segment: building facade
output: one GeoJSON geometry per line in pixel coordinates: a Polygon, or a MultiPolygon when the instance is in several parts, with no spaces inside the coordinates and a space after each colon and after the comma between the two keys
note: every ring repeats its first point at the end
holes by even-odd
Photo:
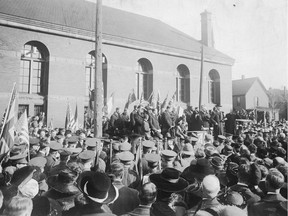
{"type": "MultiPolygon", "coordinates": [[[[77,103],[78,109],[79,121],[83,123],[84,109],[88,106],[89,98],[89,89],[94,88],[94,56],[95,3],[77,0],[36,0],[29,0],[25,1],[16,0],[12,1],[0,1],[0,110],[5,110],[14,81],[18,89],[17,105],[19,113],[25,108],[30,116],[35,115],[42,111],[47,114],[47,123],[52,119],[55,127],[63,127],[65,120],[66,109],[68,102],[73,110],[77,103]]],[[[113,93],[114,97],[114,110],[117,106],[124,108],[128,95],[131,91],[135,92],[138,100],[143,93],[144,99],[148,99],[150,94],[159,92],[162,102],[168,93],[170,98],[176,91],[176,102],[184,106],[188,104],[198,107],[200,80],[201,52],[201,43],[189,36],[155,19],[103,6],[103,44],[102,48],[103,56],[103,97],[105,102],[113,93]]],[[[225,112],[229,111],[232,107],[232,97],[231,68],[235,60],[214,49],[209,40],[202,40],[204,44],[204,57],[202,103],[211,108],[216,104],[221,104],[225,112]]],[[[212,37],[213,33],[203,27],[211,24],[210,20],[211,16],[207,11],[200,15],[205,21],[201,28],[207,33],[203,37],[212,37]]]]}

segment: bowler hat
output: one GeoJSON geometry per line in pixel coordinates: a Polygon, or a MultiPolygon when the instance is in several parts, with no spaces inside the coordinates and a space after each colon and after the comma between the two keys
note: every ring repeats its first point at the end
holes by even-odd
{"type": "Polygon", "coordinates": [[[203,180],[204,177],[210,174],[214,174],[215,173],[214,169],[208,159],[204,158],[199,158],[196,163],[195,165],[190,165],[189,170],[190,174],[195,178],[200,179],[198,180],[203,180]]]}
{"type": "Polygon", "coordinates": [[[189,155],[194,155],[194,151],[193,146],[189,143],[185,143],[187,144],[184,144],[182,152],[182,154],[189,155]]]}
{"type": "Polygon", "coordinates": [[[93,201],[100,204],[108,204],[112,202],[117,199],[119,195],[118,192],[117,188],[113,185],[109,176],[104,173],[98,172],[89,171],[85,171],[79,176],[78,187],[83,194],[93,201]]]}
{"type": "Polygon", "coordinates": [[[150,177],[150,181],[156,185],[159,190],[166,192],[179,192],[183,190],[188,186],[188,182],[180,176],[180,174],[181,172],[173,168],[166,168],[160,173],[162,174],[151,174],[150,177]]]}

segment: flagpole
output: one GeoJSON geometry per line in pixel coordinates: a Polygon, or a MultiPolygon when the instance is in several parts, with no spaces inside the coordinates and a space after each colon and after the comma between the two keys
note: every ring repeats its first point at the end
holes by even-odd
{"type": "Polygon", "coordinates": [[[201,44],[201,61],[200,76],[200,82],[199,97],[199,104],[198,108],[199,106],[199,110],[202,104],[202,91],[203,85],[202,87],[203,83],[203,63],[204,59],[203,54],[204,50],[203,52],[203,44],[201,44]]]}
{"type": "MultiPolygon", "coordinates": [[[[14,82],[13,85],[12,91],[10,96],[7,109],[5,115],[3,123],[1,130],[0,138],[2,137],[4,128],[7,120],[7,117],[10,112],[9,112],[11,107],[9,107],[11,102],[12,96],[15,88],[16,82],[14,82]]],[[[14,111],[15,113],[15,110],[14,111]]]]}
{"type": "Polygon", "coordinates": [[[103,112],[102,114],[103,104],[103,96],[102,84],[103,86],[102,79],[102,0],[97,0],[96,7],[96,16],[95,37],[95,75],[94,80],[95,78],[94,91],[94,137],[101,137],[102,135],[102,118],[103,112]]]}

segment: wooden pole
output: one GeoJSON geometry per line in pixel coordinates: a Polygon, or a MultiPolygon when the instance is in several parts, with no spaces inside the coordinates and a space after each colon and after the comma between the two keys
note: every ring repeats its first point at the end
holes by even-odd
{"type": "Polygon", "coordinates": [[[102,79],[102,0],[97,0],[96,7],[96,16],[95,37],[95,72],[94,99],[94,137],[101,137],[102,135],[102,120],[103,110],[102,112],[103,106],[103,91],[102,84],[103,86],[102,79]]]}
{"type": "Polygon", "coordinates": [[[202,104],[202,90],[203,86],[202,88],[203,82],[203,64],[204,60],[203,53],[204,52],[203,49],[203,44],[201,44],[201,61],[200,76],[200,82],[199,97],[199,110],[202,104]]]}

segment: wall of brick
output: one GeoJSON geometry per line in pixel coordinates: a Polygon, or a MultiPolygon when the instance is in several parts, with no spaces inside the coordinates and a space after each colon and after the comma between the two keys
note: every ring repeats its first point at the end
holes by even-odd
{"type": "MultiPolygon", "coordinates": [[[[74,113],[75,107],[77,102],[80,124],[83,120],[84,106],[88,106],[88,99],[85,95],[85,59],[87,54],[94,49],[94,43],[86,41],[53,35],[13,28],[0,26],[0,113],[4,112],[12,86],[13,82],[18,82],[18,78],[20,70],[21,50],[26,42],[35,40],[41,42],[46,46],[50,53],[47,104],[47,115],[48,124],[53,117],[53,123],[55,127],[62,127],[64,126],[67,103],[69,102],[74,113]]],[[[200,61],[177,57],[134,49],[104,44],[102,52],[107,57],[108,67],[107,74],[108,72],[107,94],[108,98],[114,91],[115,101],[114,109],[117,105],[123,109],[128,96],[132,89],[136,87],[135,76],[135,72],[137,69],[137,61],[142,58],[146,58],[152,63],[153,69],[153,89],[160,92],[162,102],[167,93],[172,96],[176,88],[175,79],[178,65],[183,64],[189,68],[190,74],[190,104],[198,107],[199,95],[200,65],[200,61]]],[[[224,111],[228,112],[232,107],[232,99],[231,66],[205,62],[204,67],[203,96],[202,102],[209,108],[213,108],[214,104],[208,104],[208,74],[210,70],[214,69],[218,71],[221,81],[221,103],[224,111]]],[[[22,101],[31,104],[30,115],[33,114],[33,106],[38,99],[30,95],[22,96],[22,101]]]]}

